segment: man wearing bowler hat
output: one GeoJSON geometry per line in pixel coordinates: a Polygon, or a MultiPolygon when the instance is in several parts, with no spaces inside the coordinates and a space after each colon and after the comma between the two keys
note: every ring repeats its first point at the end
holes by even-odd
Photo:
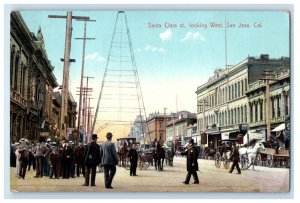
{"type": "Polygon", "coordinates": [[[113,189],[113,187],[111,186],[113,178],[116,172],[116,165],[117,165],[119,160],[117,154],[116,149],[114,143],[111,142],[113,136],[111,132],[108,132],[106,136],[107,140],[108,141],[106,141],[100,145],[100,150],[101,164],[104,168],[105,187],[108,189],[113,189]]]}
{"type": "Polygon", "coordinates": [[[187,173],[188,171],[185,181],[182,183],[187,184],[189,184],[189,182],[192,174],[193,175],[194,183],[195,184],[199,184],[199,179],[197,173],[198,169],[199,171],[198,166],[196,149],[194,146],[194,141],[192,138],[189,142],[189,143],[186,150],[180,154],[188,156],[187,157],[187,173]]]}
{"type": "Polygon", "coordinates": [[[89,186],[89,182],[91,183],[91,186],[95,186],[96,170],[97,165],[100,164],[100,148],[98,144],[97,143],[97,134],[94,134],[93,133],[91,142],[88,145],[86,149],[84,157],[85,171],[85,184],[82,186],[89,186]],[[91,179],[90,176],[90,172],[91,174],[91,179]],[[90,179],[92,181],[89,181],[90,179]]]}

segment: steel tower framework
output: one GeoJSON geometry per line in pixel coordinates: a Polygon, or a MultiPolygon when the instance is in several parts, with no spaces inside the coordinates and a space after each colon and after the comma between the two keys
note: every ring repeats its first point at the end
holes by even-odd
{"type": "MultiPolygon", "coordinates": [[[[111,126],[126,126],[130,127],[138,114],[142,123],[142,118],[146,119],[146,112],[138,73],[134,56],[133,48],[126,15],[124,11],[119,11],[117,15],[111,41],[105,70],[101,86],[96,109],[92,129],[92,133],[97,133],[111,126]]],[[[145,143],[145,133],[146,129],[141,129],[145,143]]]]}

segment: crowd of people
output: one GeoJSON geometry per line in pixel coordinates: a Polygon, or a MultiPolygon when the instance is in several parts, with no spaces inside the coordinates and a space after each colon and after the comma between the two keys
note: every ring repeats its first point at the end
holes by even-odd
{"type": "Polygon", "coordinates": [[[45,140],[45,138],[41,137],[35,142],[23,138],[16,142],[11,144],[10,159],[11,167],[15,167],[15,176],[20,179],[25,179],[26,173],[27,170],[31,170],[31,165],[35,173],[34,178],[40,178],[47,177],[50,179],[66,179],[78,177],[82,175],[85,177],[83,186],[95,186],[96,170],[97,166],[99,165],[104,168],[105,187],[108,189],[112,189],[112,181],[116,172],[116,166],[119,162],[115,146],[111,141],[113,135],[109,132],[106,136],[108,140],[100,145],[97,142],[97,134],[93,134],[91,142],[84,145],[82,141],[75,143],[72,141],[67,141],[64,137],[61,139],[56,139],[53,141],[49,138],[45,140]]]}
{"type": "Polygon", "coordinates": [[[27,170],[31,170],[31,168],[36,171],[34,178],[48,177],[51,179],[58,179],[62,178],[65,179],[78,177],[85,174],[84,159],[84,154],[86,145],[81,142],[75,143],[71,141],[67,141],[64,137],[60,140],[51,141],[51,138],[45,139],[41,137],[35,142],[23,138],[18,141],[20,142],[16,142],[11,145],[10,157],[11,157],[10,161],[11,167],[15,167],[15,174],[17,178],[21,179],[25,179],[26,173],[27,170]]]}

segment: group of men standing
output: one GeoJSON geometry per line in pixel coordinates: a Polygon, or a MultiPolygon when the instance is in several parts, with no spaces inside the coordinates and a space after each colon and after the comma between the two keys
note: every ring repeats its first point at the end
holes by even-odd
{"type": "Polygon", "coordinates": [[[34,144],[27,140],[22,138],[19,142],[12,145],[11,148],[11,166],[16,167],[16,175],[19,179],[21,178],[25,179],[26,171],[30,169],[32,163],[33,168],[36,172],[34,178],[41,178],[45,176],[51,179],[56,178],[56,179],[63,178],[75,178],[75,169],[78,178],[81,174],[85,174],[84,162],[83,161],[83,156],[85,149],[85,147],[81,141],[76,146],[72,141],[67,142],[65,138],[63,138],[59,141],[55,142],[51,142],[51,139],[49,138],[45,141],[42,137],[34,144]]]}
{"type": "Polygon", "coordinates": [[[34,144],[26,139],[22,138],[18,143],[14,143],[11,147],[11,166],[16,167],[16,177],[25,179],[26,171],[30,170],[31,160],[33,156],[33,167],[36,172],[35,178],[42,178],[43,176],[47,176],[51,179],[57,179],[64,178],[62,179],[75,178],[75,172],[78,178],[82,174],[85,178],[85,182],[82,186],[95,186],[96,170],[98,165],[104,168],[105,187],[108,189],[112,189],[112,181],[116,172],[116,166],[119,161],[114,143],[112,141],[112,133],[108,132],[106,136],[108,140],[101,144],[102,145],[97,144],[97,134],[93,134],[91,142],[85,145],[81,142],[75,145],[72,141],[68,141],[64,138],[53,143],[49,137],[46,141],[41,138],[34,144]]]}

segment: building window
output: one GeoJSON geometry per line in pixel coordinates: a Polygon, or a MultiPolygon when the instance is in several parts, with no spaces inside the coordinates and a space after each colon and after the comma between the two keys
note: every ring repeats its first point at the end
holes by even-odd
{"type": "Polygon", "coordinates": [[[231,86],[229,86],[228,89],[229,101],[231,100],[231,86]]]}
{"type": "Polygon", "coordinates": [[[244,122],[243,117],[243,106],[240,108],[241,112],[241,123],[243,123],[244,122]]]}
{"type": "Polygon", "coordinates": [[[15,45],[12,45],[11,49],[10,62],[10,84],[12,87],[13,83],[13,77],[14,63],[15,48],[15,45]]]}
{"type": "Polygon", "coordinates": [[[246,93],[247,89],[247,84],[248,86],[247,81],[247,77],[244,81],[245,91],[246,93]]]}
{"type": "Polygon", "coordinates": [[[245,117],[244,122],[247,123],[247,105],[245,105],[244,108],[244,115],[245,117]]]}
{"type": "Polygon", "coordinates": [[[253,105],[251,103],[250,106],[250,113],[249,111],[250,115],[250,124],[253,120],[252,113],[253,113],[252,109],[253,105]]]}
{"type": "Polygon", "coordinates": [[[244,96],[244,84],[242,80],[241,83],[241,96],[244,96]]]}
{"type": "Polygon", "coordinates": [[[14,90],[17,90],[18,88],[18,79],[19,65],[19,61],[20,55],[19,57],[19,53],[18,51],[15,61],[15,66],[14,81],[14,90]]]}
{"type": "Polygon", "coordinates": [[[224,102],[227,102],[227,87],[225,87],[224,100],[224,102]]]}
{"type": "Polygon", "coordinates": [[[232,88],[232,97],[231,95],[232,100],[236,98],[234,96],[235,90],[234,85],[233,83],[231,90],[232,88]]]}
{"type": "Polygon", "coordinates": [[[160,140],[164,140],[163,137],[163,133],[160,133],[160,140]]]}
{"type": "Polygon", "coordinates": [[[260,119],[262,122],[263,118],[263,102],[260,102],[260,119]]]}
{"type": "Polygon", "coordinates": [[[240,123],[240,108],[238,106],[237,111],[237,123],[240,123]]]}
{"type": "Polygon", "coordinates": [[[161,130],[163,127],[163,121],[160,121],[159,123],[160,125],[161,130]]]}
{"type": "Polygon", "coordinates": [[[258,120],[258,115],[257,117],[258,113],[258,104],[256,102],[255,107],[255,122],[259,121],[258,120]]]}
{"type": "Polygon", "coordinates": [[[271,117],[274,118],[275,116],[275,101],[273,97],[271,100],[272,112],[272,113],[271,117]]]}
{"type": "Polygon", "coordinates": [[[238,96],[237,92],[238,94],[238,86],[236,82],[235,87],[235,91],[234,96],[235,100],[238,96]]]}
{"type": "Polygon", "coordinates": [[[278,95],[277,100],[277,116],[280,117],[281,117],[281,113],[280,115],[281,111],[281,104],[280,103],[281,99],[278,95]]]}
{"type": "Polygon", "coordinates": [[[238,92],[238,97],[240,97],[240,92],[241,94],[240,89],[240,82],[238,82],[238,89],[237,94],[238,92]]]}

